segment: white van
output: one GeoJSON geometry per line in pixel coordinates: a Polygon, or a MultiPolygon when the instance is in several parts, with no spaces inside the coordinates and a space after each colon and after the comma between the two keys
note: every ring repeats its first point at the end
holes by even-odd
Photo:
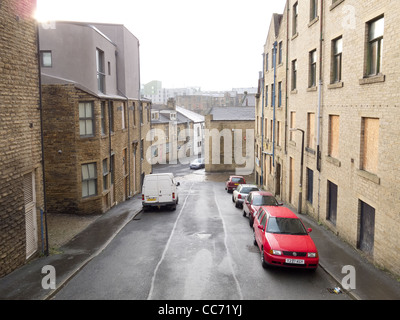
{"type": "Polygon", "coordinates": [[[176,182],[172,173],[162,173],[158,174],[150,174],[145,176],[142,188],[142,205],[144,210],[150,207],[155,207],[168,206],[172,209],[175,210],[179,200],[178,196],[177,187],[181,184],[178,182],[176,182]]]}

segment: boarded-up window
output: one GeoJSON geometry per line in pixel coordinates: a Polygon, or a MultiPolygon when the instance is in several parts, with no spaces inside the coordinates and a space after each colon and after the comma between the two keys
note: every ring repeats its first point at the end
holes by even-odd
{"type": "Polygon", "coordinates": [[[307,116],[307,147],[311,149],[315,149],[315,113],[308,113],[307,116]]]}
{"type": "Polygon", "coordinates": [[[328,149],[328,155],[334,158],[338,158],[339,154],[339,116],[335,115],[330,115],[329,118],[329,134],[328,149]]]}
{"type": "Polygon", "coordinates": [[[379,119],[373,118],[362,118],[361,139],[361,169],[373,173],[377,174],[378,162],[378,157],[379,135],[379,119]]]}

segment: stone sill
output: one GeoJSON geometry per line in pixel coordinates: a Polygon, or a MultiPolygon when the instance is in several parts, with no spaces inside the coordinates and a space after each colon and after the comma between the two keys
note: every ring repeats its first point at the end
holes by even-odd
{"type": "Polygon", "coordinates": [[[337,1],[331,5],[329,9],[330,11],[337,7],[338,6],[346,0],[339,0],[337,1]]]}
{"type": "Polygon", "coordinates": [[[326,157],[326,161],[338,167],[341,167],[341,161],[328,155],[326,157]]]}
{"type": "Polygon", "coordinates": [[[378,75],[372,76],[359,79],[359,84],[362,85],[377,83],[385,82],[385,75],[380,74],[378,75]]]}
{"type": "Polygon", "coordinates": [[[340,82],[333,83],[328,85],[328,89],[334,89],[341,88],[345,85],[344,84],[341,80],[340,82]]]}
{"type": "Polygon", "coordinates": [[[317,91],[317,86],[314,86],[307,88],[307,92],[313,92],[317,91]]]}
{"type": "Polygon", "coordinates": [[[362,177],[375,183],[379,185],[380,183],[380,178],[375,174],[359,169],[361,170],[357,170],[357,174],[362,177]]]}

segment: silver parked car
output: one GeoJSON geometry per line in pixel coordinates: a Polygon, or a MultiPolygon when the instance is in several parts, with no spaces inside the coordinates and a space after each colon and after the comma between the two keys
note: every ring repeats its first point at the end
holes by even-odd
{"type": "Polygon", "coordinates": [[[205,162],[204,158],[198,158],[196,159],[190,163],[190,169],[198,169],[205,168],[205,162]]]}
{"type": "Polygon", "coordinates": [[[248,194],[253,191],[260,191],[260,189],[256,186],[258,185],[250,184],[242,184],[237,187],[237,189],[233,190],[232,199],[232,200],[235,204],[235,207],[240,208],[238,207],[243,207],[243,203],[248,194]]]}

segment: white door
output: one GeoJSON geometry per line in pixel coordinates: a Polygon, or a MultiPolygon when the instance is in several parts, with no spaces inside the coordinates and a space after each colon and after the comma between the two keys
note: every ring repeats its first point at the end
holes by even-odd
{"type": "Polygon", "coordinates": [[[27,259],[31,256],[37,251],[38,243],[37,231],[36,208],[36,203],[35,184],[34,173],[32,172],[24,175],[23,180],[24,202],[25,206],[25,213],[26,235],[26,257],[27,259]]]}

